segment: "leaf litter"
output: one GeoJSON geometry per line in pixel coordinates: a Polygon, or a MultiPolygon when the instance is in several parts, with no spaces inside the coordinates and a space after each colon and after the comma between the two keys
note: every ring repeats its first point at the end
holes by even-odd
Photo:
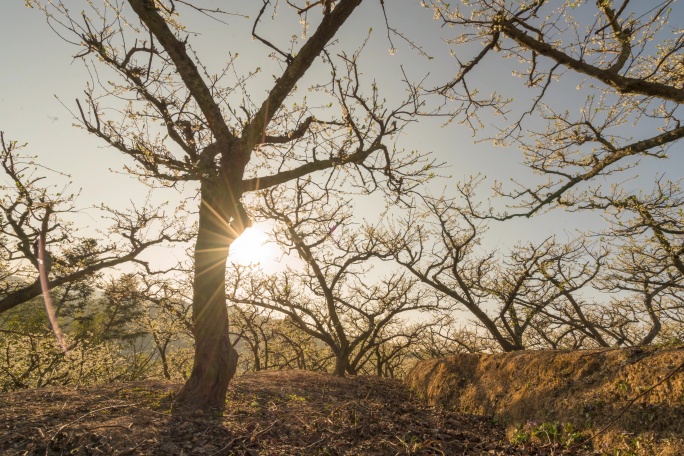
{"type": "Polygon", "coordinates": [[[171,414],[173,399],[181,384],[155,380],[78,388],[70,386],[18,391],[0,395],[0,454],[11,456],[46,455],[198,455],[207,456],[230,455],[262,456],[323,455],[554,455],[563,454],[559,448],[513,444],[507,441],[504,429],[489,418],[442,410],[427,406],[407,389],[400,381],[367,376],[340,378],[325,374],[293,370],[262,372],[236,377],[229,388],[225,413],[221,416],[203,413],[171,414]]]}

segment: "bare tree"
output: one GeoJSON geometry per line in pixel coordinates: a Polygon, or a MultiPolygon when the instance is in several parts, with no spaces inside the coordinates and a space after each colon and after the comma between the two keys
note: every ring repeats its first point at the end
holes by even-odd
{"type": "Polygon", "coordinates": [[[676,19],[682,15],[681,6],[670,0],[646,3],[629,1],[518,1],[486,0],[447,3],[440,0],[426,2],[440,22],[454,27],[455,35],[450,42],[458,59],[457,77],[435,89],[435,93],[444,95],[449,113],[460,120],[463,115],[474,130],[483,126],[478,116],[490,109],[516,119],[496,136],[495,143],[517,145],[524,151],[526,166],[546,179],[536,187],[523,182],[514,190],[495,187],[501,195],[512,198],[512,210],[491,215],[500,219],[518,216],[530,216],[545,208],[557,206],[578,209],[602,191],[600,181],[590,188],[585,183],[629,169],[645,157],[665,158],[667,149],[684,136],[679,107],[684,100],[684,79],[682,75],[682,51],[684,44],[676,19]],[[521,79],[515,90],[529,90],[529,96],[520,97],[501,89],[489,97],[481,94],[492,92],[478,85],[477,75],[486,62],[489,73],[497,65],[496,56],[515,59],[520,64],[501,63],[521,79]],[[546,128],[538,129],[538,118],[546,121],[546,128]],[[572,100],[586,100],[584,105],[574,106],[572,100]],[[578,94],[568,98],[568,90],[578,94]],[[636,123],[642,128],[630,129],[636,123]]]}
{"type": "Polygon", "coordinates": [[[323,344],[317,339],[299,329],[290,318],[271,309],[248,305],[233,305],[230,309],[233,330],[236,334],[233,342],[240,355],[239,372],[253,372],[261,370],[272,370],[297,369],[327,372],[335,357],[328,347],[323,344]]]}
{"type": "Polygon", "coordinates": [[[233,331],[237,333],[233,343],[240,353],[239,344],[241,344],[250,355],[246,357],[241,354],[242,372],[254,372],[269,369],[272,365],[272,361],[273,351],[271,345],[274,341],[273,327],[274,323],[273,311],[266,309],[261,309],[250,306],[245,307],[237,305],[231,307],[231,320],[233,323],[233,331]]]}
{"type": "Polygon", "coordinates": [[[161,363],[161,372],[164,378],[169,379],[181,377],[187,379],[184,371],[185,357],[182,353],[190,349],[193,343],[193,328],[191,314],[191,296],[187,296],[187,290],[191,290],[190,274],[172,278],[138,274],[129,288],[131,292],[140,295],[140,317],[137,321],[137,328],[145,335],[151,337],[156,355],[161,363]],[[180,362],[173,360],[180,355],[180,362]]]}
{"type": "Polygon", "coordinates": [[[235,281],[230,288],[229,299],[234,302],[252,305],[281,312],[298,328],[328,346],[335,356],[336,363],[333,371],[334,375],[356,374],[377,354],[376,363],[389,362],[393,357],[388,353],[378,352],[379,346],[415,338],[414,332],[421,331],[418,326],[401,325],[401,316],[411,313],[439,311],[442,302],[403,273],[393,272],[372,280],[372,260],[386,255],[379,252],[380,245],[370,234],[370,228],[353,231],[335,232],[338,226],[352,223],[351,203],[335,193],[332,188],[301,180],[291,198],[286,198],[278,191],[264,192],[263,205],[260,210],[263,216],[276,221],[275,238],[282,248],[296,253],[303,263],[301,268],[290,266],[282,273],[269,276],[252,275],[248,281],[235,281]]]}
{"type": "MultiPolygon", "coordinates": [[[[383,252],[404,267],[420,281],[451,302],[455,308],[473,317],[474,331],[482,338],[491,338],[491,342],[505,351],[554,346],[609,346],[617,340],[601,318],[600,305],[584,295],[589,292],[596,294],[596,282],[608,259],[609,251],[583,238],[564,244],[551,237],[536,243],[518,244],[508,252],[488,251],[480,245],[488,226],[472,214],[478,209],[472,201],[476,186],[474,182],[459,185],[464,204],[455,199],[423,197],[409,212],[373,233],[384,248],[383,252]],[[579,344],[569,342],[569,338],[578,336],[579,344]]],[[[456,330],[453,322],[444,320],[439,323],[445,334],[433,331],[432,339],[442,341],[436,346],[445,345],[472,352],[491,346],[473,342],[467,330],[456,330]]]]}
{"type": "MultiPolygon", "coordinates": [[[[381,232],[374,233],[385,248],[384,255],[390,256],[423,283],[464,307],[486,329],[486,333],[490,335],[503,350],[509,351],[523,348],[519,340],[504,333],[494,318],[487,314],[485,306],[490,293],[481,286],[494,266],[495,260],[494,253],[484,253],[480,256],[477,250],[484,226],[479,226],[451,201],[444,198],[434,199],[425,197],[421,200],[425,203],[424,208],[416,205],[404,216],[391,223],[381,232]]],[[[508,306],[503,309],[503,316],[512,309],[508,306]]]]}
{"type": "Polygon", "coordinates": [[[401,378],[418,358],[416,354],[419,342],[423,340],[426,334],[435,323],[435,317],[431,320],[409,324],[396,324],[385,328],[368,359],[371,368],[363,369],[369,374],[373,374],[381,377],[396,378],[401,378]]]}
{"type": "Polygon", "coordinates": [[[684,270],[684,243],[681,238],[684,233],[684,218],[682,212],[684,197],[679,184],[668,181],[658,180],[653,191],[649,194],[634,195],[618,189],[593,201],[595,207],[606,211],[606,217],[611,226],[600,234],[613,246],[615,254],[606,271],[601,277],[601,288],[618,296],[613,299],[613,305],[622,309],[623,323],[619,326],[620,332],[614,336],[626,345],[645,345],[653,342],[666,324],[675,324],[680,321],[684,270]]]}
{"type": "Polygon", "coordinates": [[[415,358],[419,360],[445,357],[457,353],[476,353],[497,351],[499,346],[489,337],[484,337],[470,324],[462,318],[456,318],[451,314],[446,314],[431,324],[417,341],[411,353],[415,358]]]}
{"type": "Polygon", "coordinates": [[[286,316],[282,319],[277,319],[273,322],[271,347],[271,367],[278,369],[298,369],[325,372],[329,372],[335,364],[335,354],[325,345],[316,338],[300,330],[290,317],[286,316]]]}
{"type": "Polygon", "coordinates": [[[4,178],[0,183],[0,236],[2,240],[0,252],[0,314],[40,295],[42,288],[39,276],[40,266],[49,260],[50,268],[44,267],[47,290],[55,289],[55,305],[57,313],[64,302],[90,292],[100,271],[128,262],[133,262],[147,269],[149,265],[138,256],[148,248],[168,242],[185,240],[188,236],[179,226],[176,219],[166,214],[160,209],[153,209],[150,204],[124,211],[104,208],[103,223],[110,226],[99,231],[107,240],[81,236],[69,219],[76,211],[76,194],[70,193],[68,186],[52,188],[42,183],[46,178],[45,174],[53,172],[40,167],[33,157],[20,155],[20,144],[9,140],[0,132],[1,151],[0,158],[4,178]],[[43,252],[36,251],[39,244],[43,252]]]}
{"type": "Polygon", "coordinates": [[[62,299],[57,305],[64,339],[68,345],[65,352],[55,339],[51,321],[47,318],[41,296],[0,315],[0,389],[5,391],[23,388],[33,388],[51,385],[90,384],[105,381],[122,381],[143,379],[155,374],[158,357],[140,323],[145,317],[144,297],[134,275],[125,274],[107,281],[98,280],[97,285],[100,293],[96,294],[94,287],[80,290],[77,298],[75,293],[67,300],[62,299]]]}
{"type": "MultiPolygon", "coordinates": [[[[671,0],[649,3],[625,1],[512,1],[486,0],[455,2],[432,0],[423,3],[444,26],[457,69],[455,78],[440,82],[429,92],[444,101],[437,114],[468,125],[475,134],[489,135],[494,145],[517,146],[524,152],[524,164],[543,179],[514,179],[514,189],[497,182],[493,190],[507,201],[506,209],[479,210],[467,181],[458,185],[467,207],[450,209],[451,202],[428,203],[437,222],[432,230],[420,227],[420,215],[408,216],[386,239],[402,239],[403,228],[409,228],[397,259],[423,280],[466,307],[504,350],[520,349],[523,345],[561,347],[603,346],[649,343],[662,328],[664,309],[676,314],[680,296],[677,267],[681,262],[681,226],[675,215],[682,207],[680,199],[658,182],[652,195],[635,191],[631,169],[642,161],[667,158],[667,150],[684,136],[680,105],[684,99],[682,67],[681,9],[671,0]],[[612,226],[601,235],[613,238],[610,244],[580,253],[576,246],[541,245],[520,247],[505,260],[479,249],[484,219],[506,220],[516,217],[528,217],[552,208],[601,210],[612,226]],[[582,289],[615,293],[602,301],[583,297],[582,289]],[[491,318],[483,309],[492,306],[492,297],[505,312],[491,318]],[[496,87],[486,87],[479,74],[497,74],[496,87]],[[491,114],[500,114],[505,124],[495,124],[496,133],[490,134],[491,114]],[[520,343],[524,332],[528,343],[520,343]],[[665,201],[671,204],[663,211],[665,201]]],[[[672,166],[664,175],[677,172],[672,166]]]]}
{"type": "Polygon", "coordinates": [[[276,17],[277,4],[266,0],[254,6],[256,12],[251,35],[277,60],[281,70],[262,100],[252,101],[256,94],[246,92],[248,83],[260,70],[240,74],[233,52],[223,72],[210,74],[190,44],[192,37],[182,28],[180,10],[197,11],[221,20],[221,13],[184,1],[132,0],[94,4],[77,17],[61,2],[44,3],[50,25],[82,48],[77,56],[86,59],[95,84],[86,90],[86,100],[78,102],[77,116],[84,127],[136,163],[129,171],[162,185],[174,186],[192,180],[199,185],[199,224],[194,253],[193,311],[196,351],[192,374],[177,398],[176,405],[191,408],[223,408],[227,386],[237,367],[236,353],[230,342],[225,293],[225,266],[230,245],[251,223],[240,199],[245,193],[277,186],[318,171],[328,170],[332,176],[346,167],[356,170],[368,191],[387,181],[395,192],[410,188],[411,172],[402,174],[397,166],[401,153],[383,142],[397,134],[418,107],[413,92],[394,110],[385,107],[375,84],[369,84],[370,94],[364,89],[357,65],[359,55],[329,52],[338,30],[347,22],[362,0],[322,1],[301,6],[287,2],[308,22],[317,10],[315,30],[300,42],[274,43],[260,31],[266,16],[276,17]],[[338,114],[331,110],[314,114],[304,98],[293,106],[284,102],[297,92],[297,86],[318,57],[329,68],[330,80],[319,80],[313,88],[337,103],[338,114]],[[117,121],[108,116],[102,101],[108,98],[113,110],[124,99],[117,121]],[[103,64],[119,75],[115,81],[97,76],[103,64]]]}

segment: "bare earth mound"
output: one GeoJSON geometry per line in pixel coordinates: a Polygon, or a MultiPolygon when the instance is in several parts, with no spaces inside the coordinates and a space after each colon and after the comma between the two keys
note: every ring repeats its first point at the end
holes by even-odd
{"type": "Polygon", "coordinates": [[[464,354],[418,363],[407,377],[409,386],[430,403],[451,410],[493,417],[507,428],[509,438],[514,441],[561,441],[567,448],[598,433],[592,441],[594,452],[606,454],[683,455],[684,448],[684,347],[658,348],[567,351],[539,351],[486,355],[464,354]]]}
{"type": "Polygon", "coordinates": [[[327,375],[298,371],[260,373],[237,378],[230,387],[226,415],[218,418],[199,414],[181,417],[169,415],[171,401],[181,385],[154,381],[93,387],[82,389],[67,387],[26,390],[0,395],[0,455],[110,454],[125,455],[357,455],[534,455],[554,454],[553,449],[508,444],[503,429],[492,424],[491,420],[447,411],[441,412],[422,404],[399,382],[374,377],[338,378],[327,375]]]}

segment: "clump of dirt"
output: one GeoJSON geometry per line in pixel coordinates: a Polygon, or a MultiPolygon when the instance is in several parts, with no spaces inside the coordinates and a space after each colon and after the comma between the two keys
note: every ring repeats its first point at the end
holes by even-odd
{"type": "Polygon", "coordinates": [[[0,455],[79,455],[102,454],[131,455],[247,455],[251,456],[304,455],[544,455],[559,454],[553,446],[513,445],[507,440],[504,429],[488,419],[472,415],[435,409],[418,400],[401,382],[373,377],[338,378],[323,374],[299,371],[260,372],[238,378],[230,386],[226,411],[222,417],[199,414],[172,416],[169,409],[180,384],[154,381],[84,388],[62,387],[20,391],[0,395],[0,455]]]}
{"type": "Polygon", "coordinates": [[[419,362],[407,376],[406,383],[430,404],[461,412],[489,416],[506,426],[509,439],[516,441],[556,441],[565,439],[566,448],[591,438],[591,445],[595,452],[609,454],[684,455],[684,346],[674,347],[568,351],[529,351],[501,354],[461,354],[445,358],[419,362]]]}

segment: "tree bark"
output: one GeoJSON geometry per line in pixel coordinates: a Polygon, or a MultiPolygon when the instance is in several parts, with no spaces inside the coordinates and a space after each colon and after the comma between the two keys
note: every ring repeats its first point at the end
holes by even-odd
{"type": "Polygon", "coordinates": [[[337,357],[336,359],[336,363],[335,368],[333,372],[333,375],[339,377],[344,377],[346,372],[347,360],[342,357],[337,357]]]}
{"type": "Polygon", "coordinates": [[[171,377],[166,352],[168,347],[169,341],[168,337],[163,343],[155,336],[153,336],[160,358],[162,362],[163,372],[164,378],[170,381],[171,377]]]}
{"type": "Polygon", "coordinates": [[[238,215],[239,196],[235,194],[231,199],[231,191],[221,179],[205,179],[201,185],[202,198],[199,214],[199,227],[194,255],[195,259],[193,301],[193,317],[195,341],[195,355],[192,373],[176,399],[174,406],[175,410],[205,410],[212,409],[222,411],[224,407],[228,384],[236,372],[238,355],[229,338],[229,325],[226,301],[225,284],[226,264],[231,243],[247,228],[240,222],[244,219],[238,215]]]}
{"type": "Polygon", "coordinates": [[[333,376],[344,377],[346,372],[350,369],[349,354],[347,350],[343,349],[337,354],[335,367],[333,372],[333,376]]]}

